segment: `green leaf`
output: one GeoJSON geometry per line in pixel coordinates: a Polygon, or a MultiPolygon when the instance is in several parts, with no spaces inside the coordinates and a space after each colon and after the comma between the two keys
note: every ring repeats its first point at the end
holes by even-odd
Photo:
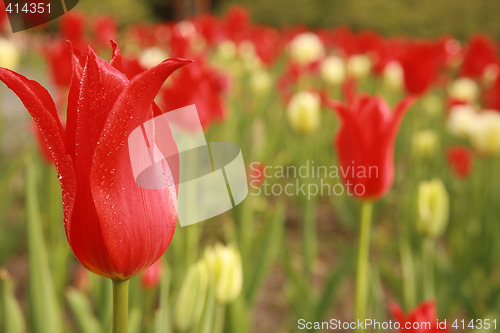
{"type": "Polygon", "coordinates": [[[88,298],[85,294],[78,290],[74,288],[70,288],[66,293],[66,298],[77,325],[81,332],[87,332],[98,333],[103,332],[99,322],[94,313],[90,302],[88,298]]]}
{"type": "Polygon", "coordinates": [[[16,298],[15,298],[13,281],[8,274],[7,271],[2,269],[0,272],[0,331],[10,333],[21,333],[25,332],[25,322],[21,308],[16,298]]]}
{"type": "Polygon", "coordinates": [[[59,333],[62,331],[61,324],[62,322],[60,308],[55,295],[53,282],[50,270],[47,252],[42,230],[37,189],[37,171],[31,158],[26,158],[26,198],[29,270],[29,304],[30,312],[31,332],[36,333],[59,333]]]}

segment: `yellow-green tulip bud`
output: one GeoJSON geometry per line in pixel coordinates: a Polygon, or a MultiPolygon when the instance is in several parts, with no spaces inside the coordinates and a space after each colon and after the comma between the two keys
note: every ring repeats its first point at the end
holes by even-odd
{"type": "Polygon", "coordinates": [[[439,147],[439,137],[435,130],[423,130],[414,134],[412,140],[412,150],[414,155],[419,158],[427,158],[431,157],[436,154],[439,147]]]}
{"type": "Polygon", "coordinates": [[[451,83],[451,84],[448,88],[448,92],[449,96],[455,99],[459,100],[464,101],[471,104],[475,102],[479,95],[479,88],[476,82],[469,78],[464,77],[458,79],[451,83]]]}
{"type": "Polygon", "coordinates": [[[398,91],[402,89],[404,82],[404,72],[402,67],[400,63],[396,61],[390,61],[385,67],[383,73],[383,82],[386,87],[392,90],[398,91]]]}
{"type": "Polygon", "coordinates": [[[185,331],[195,325],[200,319],[205,303],[207,293],[209,278],[209,271],[205,260],[201,260],[190,267],[184,280],[178,296],[174,317],[174,322],[177,329],[181,331],[185,331]]]}
{"type": "Polygon", "coordinates": [[[251,74],[250,81],[250,87],[254,95],[259,96],[260,96],[264,95],[268,93],[272,85],[272,79],[269,73],[265,70],[256,70],[251,74]]]}
{"type": "Polygon", "coordinates": [[[473,147],[482,154],[489,155],[500,155],[500,115],[498,112],[491,110],[486,110],[477,114],[471,130],[469,134],[473,147]]]}
{"type": "Polygon", "coordinates": [[[321,64],[320,73],[322,80],[328,84],[333,85],[340,85],[345,79],[346,74],[344,65],[343,61],[340,57],[334,56],[328,56],[321,64]]]}
{"type": "Polygon", "coordinates": [[[430,237],[439,237],[444,231],[448,222],[449,214],[449,199],[448,194],[441,180],[436,179],[426,182],[421,182],[418,189],[418,230],[424,235],[430,237]]]}
{"type": "Polygon", "coordinates": [[[234,301],[239,295],[242,289],[243,281],[243,277],[241,257],[239,251],[233,246],[225,246],[218,244],[211,248],[207,249],[205,252],[205,258],[210,268],[211,274],[215,282],[215,297],[217,302],[225,304],[234,301]]]}
{"type": "Polygon", "coordinates": [[[162,49],[158,47],[153,47],[149,48],[144,51],[139,59],[139,63],[145,68],[149,69],[155,66],[163,61],[168,58],[168,56],[167,52],[162,49]]]}
{"type": "Polygon", "coordinates": [[[367,55],[362,54],[354,55],[349,58],[347,62],[347,73],[357,79],[362,79],[366,77],[370,74],[371,66],[372,66],[370,58],[367,55]]]}
{"type": "Polygon", "coordinates": [[[0,37],[0,66],[9,69],[14,69],[19,64],[20,58],[20,53],[18,48],[11,40],[0,37]]]}
{"type": "Polygon", "coordinates": [[[323,44],[318,36],[314,33],[310,32],[305,32],[307,33],[302,33],[294,37],[289,46],[290,54],[291,59],[297,63],[301,65],[306,65],[312,62],[320,60],[324,55],[325,52],[323,44]]]}
{"type": "Polygon", "coordinates": [[[287,111],[287,115],[289,123],[293,130],[301,134],[308,134],[314,132],[319,127],[320,121],[320,98],[314,93],[304,91],[298,93],[293,96],[288,104],[287,111]]]}

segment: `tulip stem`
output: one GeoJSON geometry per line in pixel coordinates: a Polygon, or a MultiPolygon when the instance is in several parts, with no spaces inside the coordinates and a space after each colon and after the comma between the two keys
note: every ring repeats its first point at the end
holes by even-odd
{"type": "Polygon", "coordinates": [[[113,279],[113,329],[112,333],[127,333],[128,329],[128,290],[129,280],[121,280],[113,279]]]}
{"type": "Polygon", "coordinates": [[[361,212],[361,225],[358,249],[357,270],[355,306],[355,318],[363,321],[366,317],[366,313],[368,297],[368,286],[369,264],[370,233],[372,216],[373,202],[369,201],[365,201],[362,205],[361,212]]]}
{"type": "Polygon", "coordinates": [[[430,299],[435,296],[434,287],[434,240],[430,238],[425,238],[423,244],[423,255],[424,273],[423,271],[424,277],[424,295],[425,299],[430,299]]]}

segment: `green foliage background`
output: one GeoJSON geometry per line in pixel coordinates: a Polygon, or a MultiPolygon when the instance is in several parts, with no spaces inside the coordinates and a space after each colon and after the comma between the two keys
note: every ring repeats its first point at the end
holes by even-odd
{"type": "Polygon", "coordinates": [[[496,0],[240,0],[234,1],[226,0],[223,7],[231,3],[238,3],[250,9],[255,20],[268,24],[277,26],[284,25],[303,24],[311,28],[332,27],[339,25],[349,25],[353,30],[373,29],[385,35],[403,34],[408,36],[423,37],[433,37],[445,34],[450,34],[462,39],[478,32],[486,32],[496,39],[500,39],[500,1],[496,0]]]}
{"type": "MultiPolygon", "coordinates": [[[[254,21],[276,26],[303,24],[311,28],[332,27],[339,25],[348,25],[356,31],[363,29],[373,29],[387,36],[400,34],[416,37],[433,37],[446,34],[451,34],[462,40],[478,32],[484,32],[496,39],[500,39],[500,0],[495,0],[212,0],[215,13],[223,14],[229,5],[238,4],[247,7],[251,13],[254,21]]],[[[169,8],[173,0],[147,0],[143,1],[131,0],[82,0],[79,5],[79,9],[97,14],[102,13],[117,13],[124,25],[139,21],[150,21],[159,19],[158,7],[169,8]]]]}

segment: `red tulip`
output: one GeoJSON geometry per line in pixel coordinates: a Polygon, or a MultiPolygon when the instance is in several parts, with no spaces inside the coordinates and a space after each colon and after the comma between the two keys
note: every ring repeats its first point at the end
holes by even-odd
{"type": "Polygon", "coordinates": [[[195,104],[197,108],[198,113],[202,126],[207,129],[213,121],[222,120],[225,118],[226,110],[222,94],[226,91],[227,79],[217,71],[207,65],[203,58],[199,58],[189,66],[172,77],[171,84],[166,86],[162,91],[163,109],[167,111],[173,110],[188,105],[195,104]]]}
{"type": "Polygon", "coordinates": [[[468,41],[468,46],[465,53],[461,70],[461,75],[476,78],[481,77],[485,68],[490,64],[494,63],[496,58],[496,49],[494,43],[487,37],[483,35],[476,35],[468,41]]]}
{"type": "Polygon", "coordinates": [[[118,30],[117,25],[113,17],[109,16],[100,16],[95,19],[93,27],[94,34],[97,42],[100,47],[107,46],[110,40],[115,40],[118,35],[118,30]]]}
{"type": "Polygon", "coordinates": [[[0,30],[3,27],[4,23],[7,19],[7,14],[5,8],[3,0],[1,3],[0,1],[0,30]]]}
{"type": "Polygon", "coordinates": [[[237,43],[238,43],[248,38],[249,31],[250,27],[250,14],[246,8],[241,6],[233,5],[229,9],[226,13],[224,20],[224,27],[226,35],[232,40],[237,43]]]}
{"type": "Polygon", "coordinates": [[[437,316],[435,303],[431,301],[427,301],[422,303],[411,311],[405,316],[399,305],[393,304],[390,308],[393,316],[400,326],[399,332],[414,333],[425,333],[448,332],[448,329],[445,324],[440,322],[439,328],[437,321],[437,316]]]}
{"type": "Polygon", "coordinates": [[[447,160],[450,167],[457,176],[462,179],[467,178],[472,170],[472,158],[471,151],[467,147],[463,146],[454,146],[449,149],[447,153],[447,160]]]}
{"type": "Polygon", "coordinates": [[[404,71],[404,80],[406,89],[409,94],[420,95],[426,92],[436,81],[441,67],[446,59],[443,48],[439,45],[431,42],[415,42],[409,44],[404,47],[404,51],[401,57],[400,62],[404,71]]]}
{"type": "Polygon", "coordinates": [[[160,282],[161,276],[161,260],[158,260],[142,273],[141,278],[141,284],[144,289],[153,289],[157,287],[160,282]]]}
{"type": "Polygon", "coordinates": [[[334,143],[338,154],[341,176],[349,193],[362,200],[374,200],[384,196],[392,186],[394,178],[394,165],[393,156],[395,139],[402,119],[406,111],[414,102],[414,98],[408,97],[401,101],[392,113],[387,103],[379,96],[374,97],[364,95],[352,98],[346,106],[336,101],[328,101],[327,105],[336,111],[342,123],[334,143]]]}
{"type": "Polygon", "coordinates": [[[41,50],[44,56],[54,84],[61,88],[66,88],[70,86],[73,71],[72,66],[72,52],[65,41],[58,39],[50,42],[41,50]]]}
{"type": "MultiPolygon", "coordinates": [[[[66,129],[62,126],[54,102],[49,94],[41,85],[7,69],[0,68],[0,79],[17,94],[33,118],[50,150],[58,172],[62,193],[66,236],[75,255],[86,268],[97,274],[114,279],[127,279],[141,272],[159,259],[169,245],[175,229],[176,219],[176,195],[173,189],[144,189],[136,185],[130,162],[129,149],[125,146],[128,135],[142,123],[161,113],[153,101],[163,83],[171,73],[190,61],[179,59],[167,60],[130,80],[117,69],[120,65],[120,53],[115,43],[111,64],[100,59],[90,47],[84,56],[75,51],[73,58],[73,78],[68,97],[66,129]]],[[[167,168],[163,172],[171,172],[167,168]]]]}
{"type": "Polygon", "coordinates": [[[67,40],[71,41],[74,47],[81,49],[82,52],[88,44],[85,35],[85,30],[86,24],[84,15],[74,10],[73,10],[68,13],[62,16],[61,20],[60,29],[60,33],[63,40],[67,40]]]}

